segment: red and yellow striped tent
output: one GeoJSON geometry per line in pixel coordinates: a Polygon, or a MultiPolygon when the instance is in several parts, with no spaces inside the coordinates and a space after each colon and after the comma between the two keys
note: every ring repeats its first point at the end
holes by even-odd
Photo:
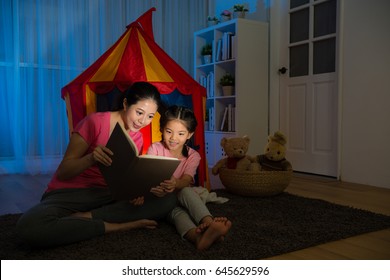
{"type": "MultiPolygon", "coordinates": [[[[205,182],[207,176],[204,141],[204,106],[206,94],[205,88],[201,86],[170,57],[157,44],[154,40],[152,25],[152,14],[156,9],[152,8],[128,26],[125,32],[114,45],[110,48],[88,68],[62,89],[61,96],[65,99],[70,133],[82,118],[91,113],[97,111],[97,101],[101,96],[106,95],[115,90],[122,92],[135,82],[140,81],[146,81],[156,86],[162,95],[168,95],[177,96],[171,93],[178,91],[183,96],[191,96],[192,108],[198,120],[198,127],[194,137],[194,141],[202,158],[199,168],[199,183],[205,182]]],[[[145,151],[152,142],[161,140],[159,129],[159,118],[155,118],[151,126],[143,130],[145,151]]]]}

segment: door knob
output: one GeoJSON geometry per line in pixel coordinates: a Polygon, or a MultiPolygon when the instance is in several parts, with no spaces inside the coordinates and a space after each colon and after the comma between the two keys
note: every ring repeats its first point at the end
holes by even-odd
{"type": "Polygon", "coordinates": [[[278,69],[279,74],[285,74],[286,73],[288,69],[285,67],[281,67],[283,68],[278,69]]]}

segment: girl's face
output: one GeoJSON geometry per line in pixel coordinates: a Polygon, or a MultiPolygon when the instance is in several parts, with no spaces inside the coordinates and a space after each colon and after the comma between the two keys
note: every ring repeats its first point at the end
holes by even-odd
{"type": "Polygon", "coordinates": [[[174,155],[180,155],[183,148],[183,147],[188,139],[190,139],[193,134],[192,132],[191,134],[181,120],[173,120],[168,122],[167,121],[166,127],[163,129],[162,134],[163,141],[165,145],[173,154],[174,155]]]}
{"type": "Polygon", "coordinates": [[[124,119],[125,127],[131,131],[136,132],[142,128],[150,124],[153,118],[157,111],[158,107],[156,103],[153,99],[143,99],[139,101],[135,104],[127,106],[126,98],[124,101],[124,119]]]}

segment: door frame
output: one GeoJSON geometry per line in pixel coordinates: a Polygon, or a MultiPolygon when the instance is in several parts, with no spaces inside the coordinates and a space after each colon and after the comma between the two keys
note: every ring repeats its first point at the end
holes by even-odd
{"type": "MultiPolygon", "coordinates": [[[[281,42],[281,28],[286,25],[287,17],[284,17],[282,13],[284,5],[288,5],[289,1],[287,0],[270,0],[269,25],[270,30],[269,43],[269,122],[269,130],[268,135],[280,129],[280,75],[278,71],[282,64],[282,59],[280,54],[281,42]]],[[[338,38],[336,41],[336,88],[338,96],[337,109],[338,114],[337,125],[337,172],[336,177],[339,181],[341,174],[341,149],[340,151],[341,143],[341,100],[342,100],[340,88],[339,77],[341,68],[339,54],[341,42],[342,34],[340,34],[340,27],[341,23],[340,12],[342,8],[342,1],[339,0],[337,8],[337,23],[336,27],[338,34],[338,38]]]]}

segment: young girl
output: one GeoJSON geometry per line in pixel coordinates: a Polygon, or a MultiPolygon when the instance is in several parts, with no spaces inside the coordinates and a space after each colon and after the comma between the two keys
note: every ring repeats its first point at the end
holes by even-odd
{"type": "Polygon", "coordinates": [[[196,245],[197,249],[204,250],[208,248],[216,241],[222,239],[228,232],[232,224],[226,217],[219,217],[213,218],[206,206],[198,194],[194,192],[190,185],[194,183],[194,178],[200,159],[199,153],[186,145],[187,141],[191,138],[195,131],[197,124],[196,118],[191,110],[184,107],[173,106],[168,108],[166,112],[161,115],[160,122],[160,129],[162,133],[162,141],[154,143],[148,148],[148,154],[158,155],[178,158],[181,162],[170,180],[167,180],[151,190],[155,195],[161,197],[176,190],[179,201],[181,205],[172,210],[168,217],[171,222],[175,224],[176,228],[180,235],[196,245]]]}
{"type": "Polygon", "coordinates": [[[176,196],[172,194],[163,198],[156,197],[143,201],[142,197],[131,202],[125,201],[114,201],[103,177],[97,165],[98,162],[107,166],[111,164],[111,157],[112,151],[105,147],[111,133],[118,122],[125,127],[141,152],[143,141],[140,129],[150,124],[160,104],[160,94],[153,85],[143,82],[136,82],[124,94],[123,107],[121,111],[94,113],[83,119],[75,128],[63,159],[49,184],[39,204],[28,211],[19,219],[17,226],[17,232],[24,241],[33,246],[45,247],[67,244],[96,237],[112,231],[125,230],[136,228],[154,228],[158,224],[153,220],[164,218],[176,205],[176,196]]]}

